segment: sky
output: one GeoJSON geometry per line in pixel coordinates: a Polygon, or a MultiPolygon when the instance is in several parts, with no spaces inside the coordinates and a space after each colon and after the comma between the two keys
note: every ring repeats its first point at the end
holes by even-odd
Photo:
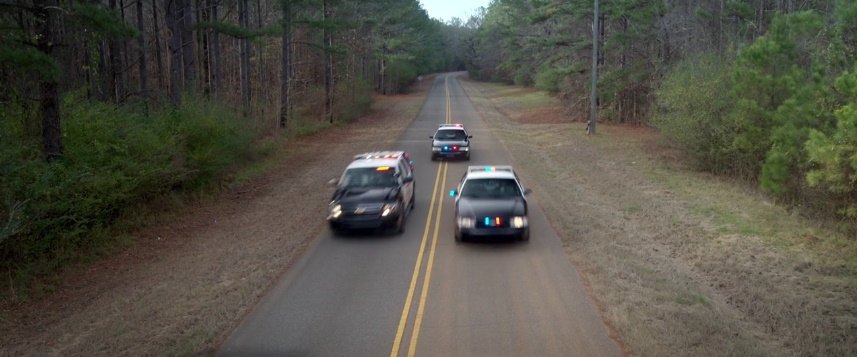
{"type": "Polygon", "coordinates": [[[487,7],[492,0],[420,0],[424,9],[427,11],[429,16],[447,22],[453,17],[458,17],[466,22],[470,15],[474,14],[476,9],[479,7],[487,7]]]}

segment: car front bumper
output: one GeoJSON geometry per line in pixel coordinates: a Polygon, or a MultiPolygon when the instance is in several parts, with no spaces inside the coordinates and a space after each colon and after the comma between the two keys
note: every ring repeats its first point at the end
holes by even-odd
{"type": "Polygon", "coordinates": [[[520,237],[525,236],[528,232],[529,228],[527,226],[520,228],[503,227],[499,228],[464,228],[456,227],[456,234],[460,236],[479,237],[506,237],[511,236],[520,237]]]}
{"type": "Polygon", "coordinates": [[[446,151],[438,150],[435,148],[436,149],[432,151],[432,155],[435,157],[459,157],[468,156],[469,154],[469,150],[446,151]]]}
{"type": "Polygon", "coordinates": [[[334,230],[367,229],[391,228],[396,226],[402,211],[398,210],[397,211],[386,216],[382,216],[378,214],[372,215],[344,215],[337,218],[328,217],[329,224],[334,230]]]}

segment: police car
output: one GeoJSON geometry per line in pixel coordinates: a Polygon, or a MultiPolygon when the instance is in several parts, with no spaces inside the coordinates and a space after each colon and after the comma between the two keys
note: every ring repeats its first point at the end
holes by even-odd
{"type": "Polygon", "coordinates": [[[529,240],[528,211],[526,195],[531,192],[520,184],[518,177],[511,166],[469,166],[457,188],[449,193],[455,198],[455,238],[459,241],[465,241],[470,237],[481,236],[488,237],[511,236],[524,241],[529,240]]]}
{"type": "Polygon", "coordinates": [[[415,203],[414,192],[414,176],[411,162],[406,151],[382,151],[357,154],[338,180],[334,179],[329,183],[337,186],[329,206],[329,213],[327,219],[332,230],[338,232],[354,229],[392,228],[399,233],[403,232],[408,211],[413,209],[415,203]]]}
{"type": "Polygon", "coordinates": [[[470,160],[470,153],[471,149],[470,140],[473,136],[468,134],[463,124],[441,124],[438,128],[434,135],[430,136],[432,140],[432,150],[431,159],[435,160],[439,158],[463,158],[466,160],[470,160]]]}

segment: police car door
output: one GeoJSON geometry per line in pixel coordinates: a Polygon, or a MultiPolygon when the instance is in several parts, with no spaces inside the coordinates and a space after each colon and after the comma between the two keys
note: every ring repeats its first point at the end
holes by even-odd
{"type": "MultiPolygon", "coordinates": [[[[402,187],[402,191],[403,197],[405,201],[404,204],[408,205],[413,198],[414,192],[414,183],[412,179],[411,181],[403,184],[402,187]]],[[[409,165],[404,163],[404,161],[400,161],[398,166],[400,174],[400,180],[401,178],[404,182],[404,178],[409,177],[413,178],[413,172],[410,170],[409,165]]]]}

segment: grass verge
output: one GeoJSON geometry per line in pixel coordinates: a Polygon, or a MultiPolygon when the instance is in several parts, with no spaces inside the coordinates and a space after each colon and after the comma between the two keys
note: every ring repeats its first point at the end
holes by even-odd
{"type": "Polygon", "coordinates": [[[741,182],[734,182],[689,170],[674,154],[658,145],[659,134],[646,128],[599,125],[599,135],[586,136],[583,123],[572,123],[562,117],[549,120],[532,116],[547,99],[558,114],[561,104],[538,92],[509,86],[464,81],[465,89],[486,122],[509,150],[567,248],[571,260],[582,270],[593,295],[601,305],[603,316],[633,352],[642,355],[855,355],[857,349],[857,242],[848,233],[792,213],[741,182]]]}

